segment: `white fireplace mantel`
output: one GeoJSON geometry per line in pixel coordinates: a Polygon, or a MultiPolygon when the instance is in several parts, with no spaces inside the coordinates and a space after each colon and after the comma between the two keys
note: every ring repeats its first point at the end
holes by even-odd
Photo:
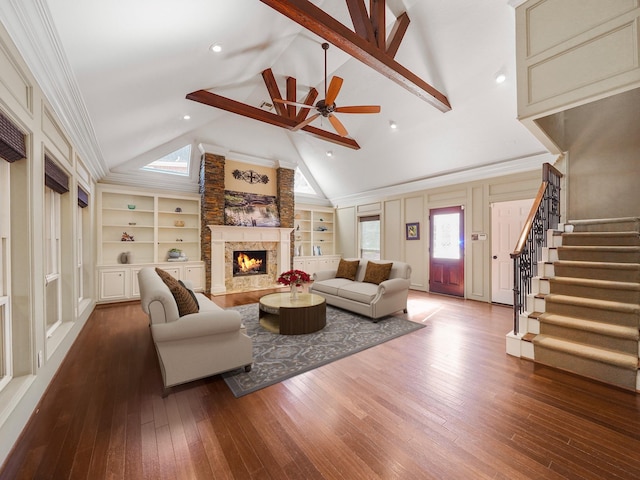
{"type": "Polygon", "coordinates": [[[225,277],[225,247],[227,242],[272,242],[278,244],[278,256],[277,263],[279,273],[289,269],[291,262],[290,253],[292,228],[260,227],[243,227],[212,225],[207,225],[211,231],[211,294],[218,295],[226,292],[225,277]]]}

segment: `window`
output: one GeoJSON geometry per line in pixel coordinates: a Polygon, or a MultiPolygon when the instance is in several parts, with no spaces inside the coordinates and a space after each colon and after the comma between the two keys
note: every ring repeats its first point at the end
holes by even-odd
{"type": "Polygon", "coordinates": [[[360,252],[360,257],[369,260],[380,260],[380,216],[378,215],[359,217],[359,230],[360,252]]]}
{"type": "Polygon", "coordinates": [[[148,164],[141,169],[143,170],[178,175],[187,176],[189,175],[190,167],[191,145],[187,145],[173,152],[168,154],[163,157],[148,164]]]}
{"type": "Polygon", "coordinates": [[[0,390],[6,386],[11,379],[13,374],[11,349],[12,341],[10,306],[10,283],[9,278],[10,274],[9,257],[10,240],[9,231],[10,224],[9,219],[10,214],[9,189],[10,185],[9,180],[9,163],[0,160],[0,390]]]}
{"type": "Polygon", "coordinates": [[[83,208],[79,204],[76,208],[77,218],[77,263],[76,267],[77,273],[77,288],[78,300],[79,304],[83,300],[84,296],[83,262],[84,247],[83,242],[83,208]]]}
{"type": "Polygon", "coordinates": [[[317,194],[304,175],[297,167],[295,171],[294,182],[294,192],[297,193],[310,194],[315,195],[317,194]]]}
{"type": "Polygon", "coordinates": [[[45,280],[46,322],[47,336],[50,336],[53,332],[61,323],[61,300],[60,259],[61,248],[60,241],[60,225],[61,221],[60,200],[60,194],[48,187],[45,187],[45,208],[44,212],[45,224],[45,242],[44,246],[45,262],[45,280]]]}

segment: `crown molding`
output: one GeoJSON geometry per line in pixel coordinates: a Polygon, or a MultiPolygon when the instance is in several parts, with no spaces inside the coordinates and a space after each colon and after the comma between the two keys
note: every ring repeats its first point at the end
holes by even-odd
{"type": "Polygon", "coordinates": [[[89,115],[76,80],[68,62],[48,8],[46,0],[1,0],[0,5],[0,14],[1,20],[54,112],[69,136],[80,156],[94,178],[98,180],[104,177],[108,171],[89,115]]]}
{"type": "Polygon", "coordinates": [[[342,197],[329,198],[333,206],[349,206],[377,201],[390,197],[430,189],[458,184],[540,169],[544,163],[554,163],[556,159],[555,155],[545,152],[526,157],[498,162],[474,168],[457,171],[453,171],[400,184],[342,197]]]}

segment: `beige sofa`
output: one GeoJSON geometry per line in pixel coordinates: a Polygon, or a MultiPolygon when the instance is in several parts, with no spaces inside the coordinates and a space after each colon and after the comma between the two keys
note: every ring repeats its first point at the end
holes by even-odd
{"type": "Polygon", "coordinates": [[[251,340],[246,334],[240,314],[236,311],[222,309],[203,294],[192,292],[199,305],[198,312],[180,316],[176,300],[170,289],[153,267],[144,267],[138,273],[142,309],[149,316],[151,333],[157,352],[165,388],[242,367],[249,371],[253,361],[251,340]]]}
{"type": "Polygon", "coordinates": [[[409,264],[402,262],[387,260],[381,260],[373,262],[378,264],[393,263],[387,279],[377,284],[364,282],[368,261],[364,259],[344,259],[348,261],[359,261],[354,280],[335,277],[339,270],[329,270],[316,272],[313,276],[314,281],[309,289],[310,293],[315,293],[324,297],[328,304],[354,312],[372,318],[375,322],[382,317],[401,310],[407,313],[407,300],[410,284],[411,268],[409,264]]]}

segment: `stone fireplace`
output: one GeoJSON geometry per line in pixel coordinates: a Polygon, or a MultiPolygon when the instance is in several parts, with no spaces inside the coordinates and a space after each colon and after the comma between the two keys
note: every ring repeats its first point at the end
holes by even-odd
{"type": "Polygon", "coordinates": [[[276,281],[280,273],[290,269],[291,233],[293,228],[242,227],[213,225],[207,225],[211,232],[211,294],[216,295],[272,288],[280,286],[276,281]],[[237,256],[239,252],[256,252],[264,251],[265,270],[259,274],[234,275],[234,271],[237,267],[237,256]]]}

